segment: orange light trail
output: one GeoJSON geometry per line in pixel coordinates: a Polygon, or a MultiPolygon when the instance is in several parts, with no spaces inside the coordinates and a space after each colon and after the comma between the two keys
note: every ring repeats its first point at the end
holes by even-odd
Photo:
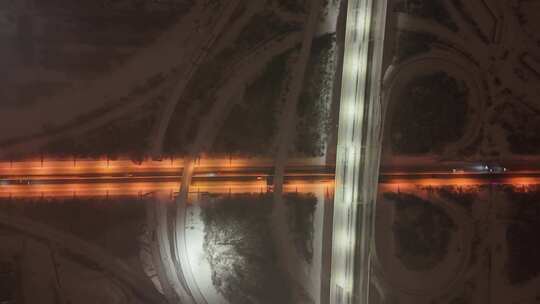
{"type": "MultiPolygon", "coordinates": [[[[139,165],[127,159],[112,160],[102,159],[83,159],[73,160],[35,159],[22,162],[0,162],[0,177],[10,177],[17,182],[0,184],[0,197],[106,196],[129,196],[161,191],[176,193],[180,186],[180,182],[170,181],[180,177],[184,159],[174,158],[175,159],[148,160],[139,165]],[[170,176],[167,181],[148,180],[152,178],[170,176]],[[43,183],[49,180],[59,179],[60,176],[63,183],[43,183]]],[[[266,172],[260,168],[272,168],[274,159],[254,158],[202,158],[195,160],[196,168],[195,177],[199,176],[208,179],[204,181],[194,181],[191,188],[193,192],[228,193],[264,192],[271,190],[266,183],[266,172]],[[246,177],[257,178],[252,180],[237,180],[246,177]],[[223,180],[211,180],[217,176],[223,180]]],[[[516,172],[491,178],[487,176],[476,176],[442,173],[414,173],[408,176],[405,172],[383,173],[383,181],[378,185],[382,189],[405,189],[413,187],[468,186],[491,184],[506,184],[518,186],[536,184],[540,184],[540,177],[526,175],[539,172],[516,172]]],[[[284,185],[285,192],[312,192],[324,188],[333,193],[334,187],[333,174],[327,172],[319,159],[292,159],[288,165],[301,167],[301,170],[317,168],[311,173],[303,173],[299,171],[288,173],[291,178],[298,178],[284,185]],[[312,181],[301,180],[308,175],[312,181]]]]}
{"type": "MultiPolygon", "coordinates": [[[[0,176],[20,176],[43,175],[51,176],[58,175],[97,174],[142,173],[146,172],[177,173],[183,168],[183,158],[155,160],[147,160],[139,164],[137,164],[128,159],[109,160],[103,159],[44,159],[43,161],[34,159],[25,161],[4,161],[0,162],[0,176]]],[[[195,168],[201,170],[207,170],[232,171],[242,168],[251,168],[272,167],[275,161],[270,158],[202,158],[195,160],[195,168]]],[[[304,158],[302,159],[291,159],[288,163],[289,166],[324,166],[324,162],[317,158],[304,158]]]]}
{"type": "MultiPolygon", "coordinates": [[[[157,192],[176,193],[180,187],[180,182],[133,182],[111,183],[79,183],[55,184],[30,184],[0,185],[0,198],[18,198],[41,197],[95,197],[118,196],[131,196],[144,195],[148,193],[157,192]]],[[[269,190],[265,181],[256,180],[258,181],[218,181],[194,182],[190,188],[193,193],[201,192],[214,193],[260,193],[269,190]]],[[[328,181],[317,181],[313,182],[297,182],[284,185],[284,192],[300,192],[305,193],[323,190],[333,191],[333,183],[328,181]]]]}

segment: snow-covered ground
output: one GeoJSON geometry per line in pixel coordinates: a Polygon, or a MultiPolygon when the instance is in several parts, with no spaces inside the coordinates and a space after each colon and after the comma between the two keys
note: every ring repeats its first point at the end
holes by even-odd
{"type": "Polygon", "coordinates": [[[335,1],[329,1],[326,11],[326,14],[323,20],[319,24],[316,33],[317,36],[328,33],[335,33],[336,31],[338,19],[339,11],[339,7],[341,0],[337,0],[335,1]]]}
{"type": "Polygon", "coordinates": [[[444,303],[509,303],[517,299],[522,303],[528,303],[538,295],[538,287],[540,283],[539,269],[535,254],[534,235],[525,233],[528,230],[519,230],[513,243],[509,231],[510,226],[532,228],[539,220],[530,210],[537,210],[531,204],[538,196],[538,179],[523,179],[523,185],[475,184],[460,185],[454,181],[448,180],[446,185],[430,186],[406,182],[399,184],[379,184],[380,191],[377,218],[377,255],[376,278],[387,298],[394,298],[400,303],[430,303],[435,299],[444,303]],[[394,227],[396,212],[395,205],[381,197],[384,192],[411,194],[442,208],[456,225],[448,244],[446,256],[430,269],[419,271],[404,270],[404,266],[396,250],[394,227]],[[518,241],[532,243],[526,246],[528,253],[520,252],[518,241]],[[522,280],[518,283],[512,282],[512,274],[522,280]],[[454,194],[442,194],[444,189],[454,194]],[[509,264],[520,269],[509,269],[509,264]],[[524,217],[525,209],[529,211],[528,216],[524,217]]]}
{"type": "Polygon", "coordinates": [[[313,259],[308,271],[308,276],[311,280],[310,282],[306,282],[306,286],[308,291],[315,303],[321,303],[320,293],[321,283],[321,267],[323,262],[322,258],[323,246],[323,232],[324,210],[326,206],[325,202],[325,198],[327,191],[326,187],[321,187],[313,192],[317,198],[317,203],[314,215],[313,224],[314,228],[313,239],[313,259]]]}
{"type": "MultiPolygon", "coordinates": [[[[212,270],[203,247],[205,234],[204,229],[204,224],[201,217],[201,204],[205,198],[198,198],[193,194],[193,204],[190,205],[187,212],[186,227],[186,244],[188,244],[189,259],[196,282],[204,295],[208,303],[217,304],[230,304],[218,291],[212,283],[212,270]]],[[[312,192],[317,197],[317,204],[313,217],[313,256],[312,263],[308,265],[306,271],[309,281],[304,282],[304,287],[315,303],[321,303],[320,295],[323,235],[323,222],[325,203],[325,197],[329,190],[325,185],[322,185],[312,192]]]]}
{"type": "Polygon", "coordinates": [[[203,248],[204,240],[204,224],[200,216],[201,208],[199,204],[195,203],[188,208],[188,214],[186,224],[186,242],[188,245],[189,259],[196,282],[204,295],[208,303],[223,304],[229,303],[217,290],[214,286],[211,279],[212,273],[211,267],[207,259],[203,248]]]}
{"type": "MultiPolygon", "coordinates": [[[[526,12],[531,9],[527,1],[464,1],[462,6],[457,6],[453,1],[441,1],[443,11],[447,12],[451,21],[455,24],[457,31],[452,31],[431,19],[413,12],[399,12],[391,17],[397,20],[398,54],[411,52],[409,60],[402,61],[397,55],[385,80],[388,91],[392,91],[393,76],[407,69],[409,64],[414,62],[414,67],[408,70],[409,77],[415,77],[428,65],[433,66],[431,62],[418,59],[436,56],[457,67],[463,68],[465,78],[474,77],[477,86],[469,86],[470,93],[477,96],[477,103],[475,111],[469,115],[470,127],[461,140],[448,144],[442,156],[478,159],[489,157],[503,159],[520,159],[524,155],[538,155],[538,135],[527,130],[537,129],[539,123],[535,118],[538,114],[539,73],[535,71],[535,64],[532,58],[540,56],[540,49],[534,42],[535,38],[528,31],[536,22],[526,12]],[[405,32],[424,35],[430,35],[437,41],[430,41],[425,37],[399,36],[405,32]]],[[[440,65],[439,70],[446,72],[451,70],[440,65]]],[[[406,104],[405,100],[400,100],[400,104],[406,104]]]]}

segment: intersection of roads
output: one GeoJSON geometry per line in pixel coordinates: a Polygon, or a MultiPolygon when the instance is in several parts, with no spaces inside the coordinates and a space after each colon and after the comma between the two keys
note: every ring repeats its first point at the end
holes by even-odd
{"type": "MultiPolygon", "coordinates": [[[[295,159],[288,162],[284,176],[283,192],[310,192],[325,186],[334,196],[331,236],[323,246],[331,246],[328,304],[368,303],[369,296],[375,208],[378,183],[397,185],[410,184],[426,186],[453,185],[472,185],[497,183],[514,185],[538,183],[540,175],[539,171],[511,170],[503,173],[491,174],[468,172],[452,172],[451,168],[426,168],[414,171],[387,170],[379,173],[381,141],[385,106],[381,97],[382,62],[386,14],[386,0],[348,0],[344,47],[337,156],[335,167],[326,165],[318,159],[295,159]]],[[[151,160],[136,164],[129,160],[82,160],[78,159],[9,161],[0,162],[0,198],[74,197],[97,196],[106,197],[144,195],[157,192],[174,197],[178,194],[183,173],[184,159],[151,160]]],[[[189,192],[229,193],[264,192],[273,190],[274,159],[201,158],[193,160],[194,171],[189,192]]],[[[163,138],[164,126],[158,132],[163,138]]]]}

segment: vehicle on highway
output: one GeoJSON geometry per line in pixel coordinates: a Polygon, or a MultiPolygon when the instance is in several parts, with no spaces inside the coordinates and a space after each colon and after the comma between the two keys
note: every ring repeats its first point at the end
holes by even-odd
{"type": "Polygon", "coordinates": [[[214,177],[218,176],[218,174],[214,172],[211,172],[207,173],[198,173],[194,174],[194,177],[214,177]]]}
{"type": "Polygon", "coordinates": [[[19,178],[15,179],[5,179],[0,181],[0,185],[8,185],[12,184],[23,185],[29,185],[35,183],[29,178],[19,178]]]}
{"type": "Polygon", "coordinates": [[[492,165],[488,165],[488,169],[489,173],[503,173],[508,171],[508,169],[507,168],[502,166],[498,164],[490,164],[492,165]]]}
{"type": "Polygon", "coordinates": [[[457,174],[462,173],[473,173],[488,174],[503,173],[508,171],[509,170],[505,167],[499,164],[495,163],[474,163],[476,164],[467,165],[463,167],[455,168],[454,168],[450,171],[457,174]]]}

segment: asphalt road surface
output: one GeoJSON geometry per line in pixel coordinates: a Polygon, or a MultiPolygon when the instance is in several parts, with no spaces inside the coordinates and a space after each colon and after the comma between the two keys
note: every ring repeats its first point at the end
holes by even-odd
{"type": "MultiPolygon", "coordinates": [[[[15,163],[11,169],[7,163],[0,163],[0,197],[37,197],[108,196],[143,195],[150,192],[164,191],[173,196],[177,193],[182,169],[178,160],[172,167],[164,161],[138,165],[128,161],[110,162],[108,167],[105,161],[81,161],[73,168],[73,161],[65,161],[45,162],[42,168],[40,162],[31,161],[15,163]]],[[[262,192],[271,191],[273,167],[262,160],[251,163],[239,160],[231,167],[226,160],[204,160],[196,169],[190,189],[194,192],[229,193],[262,192]],[[218,166],[226,163],[223,167],[218,166]]],[[[412,184],[425,186],[458,185],[507,184],[518,185],[540,183],[540,170],[523,170],[492,174],[467,172],[453,173],[447,169],[437,170],[427,168],[422,172],[417,170],[413,172],[382,172],[378,178],[379,183],[399,185],[412,184]]],[[[305,160],[286,169],[284,191],[309,192],[323,185],[333,191],[334,185],[334,168],[317,165],[309,165],[305,160]]]]}

